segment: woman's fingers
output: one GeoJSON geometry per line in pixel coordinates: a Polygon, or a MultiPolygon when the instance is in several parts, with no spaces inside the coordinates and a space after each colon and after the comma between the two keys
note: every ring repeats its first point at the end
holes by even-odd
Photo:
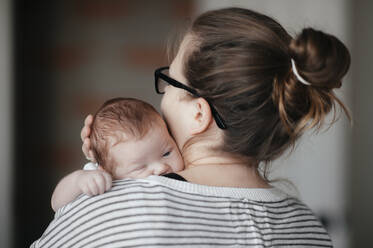
{"type": "Polygon", "coordinates": [[[90,126],[91,125],[93,120],[93,116],[90,114],[85,118],[84,125],[86,126],[90,126]]]}
{"type": "Polygon", "coordinates": [[[83,142],[85,139],[85,138],[89,137],[90,133],[90,127],[93,121],[93,117],[91,114],[87,116],[84,121],[84,126],[81,131],[81,138],[83,142]]]}
{"type": "Polygon", "coordinates": [[[88,115],[85,119],[84,122],[84,126],[81,131],[81,138],[83,142],[82,149],[83,152],[87,159],[93,162],[96,162],[96,160],[94,157],[93,151],[91,150],[91,146],[89,136],[91,132],[91,126],[93,121],[93,117],[92,115],[88,115]]]}
{"type": "Polygon", "coordinates": [[[85,138],[82,146],[82,150],[87,159],[90,160],[94,157],[90,155],[92,155],[92,153],[90,151],[90,140],[89,138],[85,138]]]}
{"type": "Polygon", "coordinates": [[[92,150],[91,151],[90,141],[87,137],[88,140],[84,142],[82,148],[83,152],[85,155],[87,160],[91,161],[93,163],[97,163],[97,159],[96,161],[95,156],[92,150]]]}
{"type": "Polygon", "coordinates": [[[88,155],[89,153],[89,160],[94,163],[98,163],[97,162],[95,158],[94,154],[92,150],[89,150],[88,155]]]}
{"type": "Polygon", "coordinates": [[[84,142],[85,139],[89,137],[90,131],[90,127],[88,126],[84,126],[81,131],[81,140],[84,142]]]}
{"type": "Polygon", "coordinates": [[[97,162],[94,155],[93,150],[92,152],[90,143],[91,142],[89,138],[86,138],[83,143],[82,148],[82,150],[87,160],[90,160],[91,162],[96,163],[97,162]]]}

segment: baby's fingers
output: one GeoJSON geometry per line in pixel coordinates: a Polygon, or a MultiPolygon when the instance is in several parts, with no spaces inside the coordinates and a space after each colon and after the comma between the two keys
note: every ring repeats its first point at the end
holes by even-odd
{"type": "Polygon", "coordinates": [[[104,178],[105,176],[105,187],[106,185],[105,190],[105,191],[109,190],[112,186],[112,179],[111,175],[106,172],[104,173],[103,174],[104,178]]]}
{"type": "Polygon", "coordinates": [[[97,174],[94,178],[95,183],[97,187],[97,194],[103,194],[105,191],[106,186],[105,177],[103,174],[97,174]]]}
{"type": "Polygon", "coordinates": [[[99,194],[99,188],[95,180],[93,179],[95,178],[92,178],[89,183],[89,190],[91,194],[91,195],[95,195],[99,194]]]}
{"type": "Polygon", "coordinates": [[[100,167],[99,165],[98,170],[101,171],[103,176],[104,176],[105,180],[106,188],[105,186],[105,191],[109,190],[112,186],[112,180],[113,180],[111,175],[101,166],[100,167]]]}
{"type": "Polygon", "coordinates": [[[85,184],[81,186],[81,189],[83,193],[89,196],[92,196],[92,193],[88,184],[85,184]]]}

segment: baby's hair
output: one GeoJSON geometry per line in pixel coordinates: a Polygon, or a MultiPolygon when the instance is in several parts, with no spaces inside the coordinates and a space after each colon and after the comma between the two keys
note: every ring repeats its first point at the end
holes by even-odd
{"type": "Polygon", "coordinates": [[[131,98],[114,98],[105,102],[100,108],[94,116],[92,125],[92,129],[90,137],[92,150],[99,165],[111,172],[116,162],[109,155],[109,148],[116,144],[131,139],[138,140],[145,136],[151,127],[161,119],[159,114],[154,107],[147,103],[137,99],[131,98]]]}

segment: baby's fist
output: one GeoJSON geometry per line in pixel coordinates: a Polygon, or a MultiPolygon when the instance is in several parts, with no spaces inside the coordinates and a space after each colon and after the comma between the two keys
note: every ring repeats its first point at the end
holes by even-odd
{"type": "Polygon", "coordinates": [[[80,174],[78,178],[77,177],[78,183],[77,181],[78,186],[84,194],[86,194],[90,196],[95,195],[102,194],[106,191],[110,189],[112,185],[112,179],[111,175],[102,169],[97,169],[99,170],[84,171],[80,174]]]}

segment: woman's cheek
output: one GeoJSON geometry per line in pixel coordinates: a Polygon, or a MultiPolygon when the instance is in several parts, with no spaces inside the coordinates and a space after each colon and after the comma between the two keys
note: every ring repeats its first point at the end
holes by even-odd
{"type": "Polygon", "coordinates": [[[160,108],[161,106],[161,111],[164,115],[166,111],[167,94],[167,93],[165,93],[162,98],[161,101],[160,108]]]}
{"type": "Polygon", "coordinates": [[[142,172],[139,170],[135,171],[137,170],[133,171],[131,171],[124,174],[123,172],[122,175],[118,174],[118,176],[122,176],[122,178],[129,178],[131,179],[138,178],[138,175],[142,172]]]}
{"type": "Polygon", "coordinates": [[[183,170],[184,167],[182,159],[180,155],[175,152],[168,160],[166,163],[167,164],[171,167],[172,172],[177,172],[183,170]]]}
{"type": "Polygon", "coordinates": [[[134,177],[135,178],[145,178],[149,176],[150,174],[151,176],[151,173],[149,169],[143,169],[143,170],[138,172],[134,177]]]}
{"type": "Polygon", "coordinates": [[[175,162],[176,162],[177,167],[178,171],[180,171],[184,169],[184,161],[182,157],[181,153],[178,148],[176,142],[175,144],[175,150],[173,154],[175,162]]]}
{"type": "Polygon", "coordinates": [[[175,93],[173,88],[169,86],[167,90],[167,87],[161,101],[161,111],[166,120],[171,117],[170,116],[169,114],[170,112],[171,114],[173,105],[175,105],[176,101],[172,98],[176,98],[174,96],[175,93]]]}
{"type": "Polygon", "coordinates": [[[127,174],[117,175],[116,174],[116,179],[132,179],[136,177],[131,173],[125,173],[127,174]]]}

